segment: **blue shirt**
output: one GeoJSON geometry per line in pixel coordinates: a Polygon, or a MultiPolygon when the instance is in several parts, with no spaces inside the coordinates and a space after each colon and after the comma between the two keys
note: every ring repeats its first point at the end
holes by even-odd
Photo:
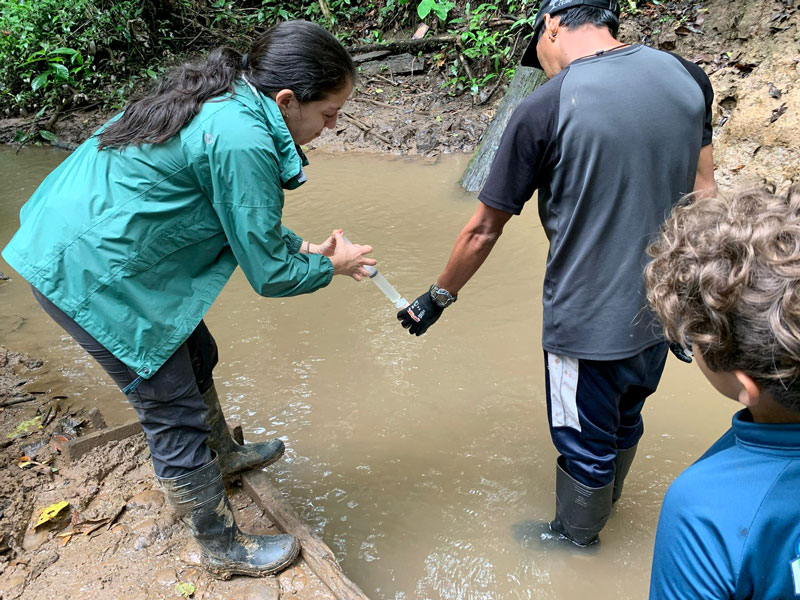
{"type": "Polygon", "coordinates": [[[661,512],[656,538],[650,593],[650,600],[709,600],[736,599],[791,600],[800,596],[800,424],[762,424],[753,422],[747,409],[734,415],[732,426],[697,462],[681,474],[668,490],[661,512]]]}

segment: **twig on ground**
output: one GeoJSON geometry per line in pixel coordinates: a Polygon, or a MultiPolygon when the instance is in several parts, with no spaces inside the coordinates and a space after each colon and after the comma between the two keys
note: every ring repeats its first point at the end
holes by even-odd
{"type": "Polygon", "coordinates": [[[379,101],[368,98],[357,97],[352,100],[359,102],[364,102],[387,108],[398,109],[398,110],[403,108],[402,106],[394,105],[379,101]]]}
{"type": "Polygon", "coordinates": [[[357,127],[362,130],[365,134],[369,133],[377,139],[381,141],[390,146],[393,146],[390,140],[384,136],[374,131],[373,128],[367,125],[345,112],[341,112],[342,116],[349,122],[353,123],[357,127]]]}
{"type": "Polygon", "coordinates": [[[392,78],[391,79],[386,77],[382,75],[377,74],[372,76],[374,79],[378,79],[390,84],[391,85],[396,87],[400,87],[398,86],[401,85],[392,78]]]}
{"type": "Polygon", "coordinates": [[[29,397],[19,398],[0,403],[0,408],[4,408],[23,403],[32,401],[36,399],[35,395],[29,397]]]}
{"type": "Polygon", "coordinates": [[[394,81],[385,77],[377,74],[372,76],[366,83],[376,82],[380,80],[390,84],[395,87],[401,87],[414,88],[419,91],[423,93],[427,93],[429,91],[413,83],[407,82],[394,81]]]}
{"type": "Polygon", "coordinates": [[[480,106],[487,103],[503,82],[503,77],[500,75],[497,82],[485,97],[476,104],[480,106]]]}
{"type": "Polygon", "coordinates": [[[463,44],[459,38],[456,43],[459,50],[458,53],[458,58],[470,80],[474,80],[475,78],[469,65],[463,54],[465,49],[463,44]]]}

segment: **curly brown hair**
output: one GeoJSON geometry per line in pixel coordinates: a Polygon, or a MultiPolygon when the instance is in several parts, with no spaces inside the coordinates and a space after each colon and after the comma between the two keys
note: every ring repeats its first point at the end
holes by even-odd
{"type": "Polygon", "coordinates": [[[777,401],[791,410],[800,410],[800,185],[796,185],[782,196],[760,190],[745,191],[730,197],[719,196],[710,198],[688,197],[677,207],[663,226],[659,238],[647,249],[653,259],[644,272],[648,301],[662,323],[668,340],[686,345],[692,343],[701,353],[711,371],[744,371],[777,401]]]}

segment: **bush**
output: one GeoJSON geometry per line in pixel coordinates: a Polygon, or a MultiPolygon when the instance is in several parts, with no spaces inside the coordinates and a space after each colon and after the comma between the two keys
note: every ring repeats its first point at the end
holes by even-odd
{"type": "Polygon", "coordinates": [[[519,43],[521,28],[493,29],[487,23],[493,17],[513,18],[518,25],[529,22],[533,0],[499,1],[493,4],[471,5],[445,0],[378,0],[371,2],[348,0],[125,0],[0,0],[0,110],[7,116],[42,116],[45,112],[62,111],[70,107],[121,107],[136,87],[159,75],[164,68],[181,59],[221,44],[244,48],[251,33],[281,20],[304,19],[320,22],[349,44],[383,39],[384,32],[415,29],[421,17],[440,31],[447,30],[462,36],[462,53],[474,66],[472,78],[465,77],[453,51],[449,50],[449,68],[455,71],[451,81],[451,90],[475,90],[510,68],[511,48],[515,40],[519,43]]]}
{"type": "Polygon", "coordinates": [[[148,27],[144,20],[144,4],[140,2],[100,2],[89,0],[19,0],[0,2],[0,106],[9,114],[32,112],[37,109],[101,99],[105,102],[115,95],[118,80],[124,81],[131,75],[128,62],[146,61],[152,50],[148,27]]]}

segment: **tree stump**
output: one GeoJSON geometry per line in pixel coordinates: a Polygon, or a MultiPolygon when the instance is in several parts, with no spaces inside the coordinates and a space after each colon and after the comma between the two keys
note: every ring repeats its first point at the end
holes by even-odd
{"type": "Polygon", "coordinates": [[[524,98],[545,81],[546,77],[543,71],[535,68],[518,66],[507,91],[461,178],[461,185],[468,191],[477,191],[481,189],[486,181],[503,132],[514,110],[524,98]]]}

